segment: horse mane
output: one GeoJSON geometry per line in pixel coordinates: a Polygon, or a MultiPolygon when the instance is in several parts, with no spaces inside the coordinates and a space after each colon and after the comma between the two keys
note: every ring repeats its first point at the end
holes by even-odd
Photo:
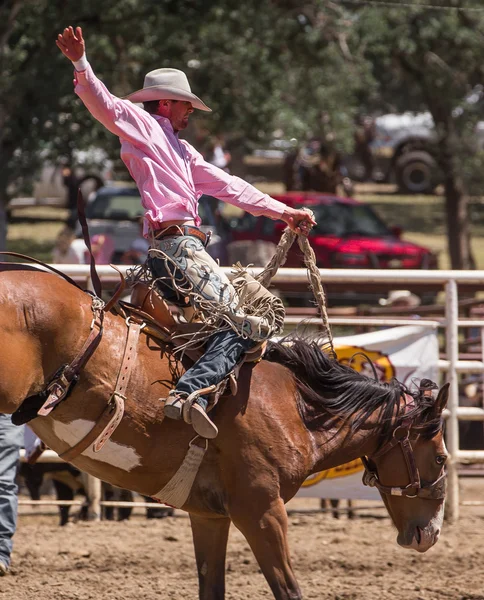
{"type": "Polygon", "coordinates": [[[379,417],[374,424],[381,429],[380,443],[384,444],[393,434],[394,422],[403,393],[408,394],[414,399],[415,407],[406,413],[417,425],[419,433],[429,439],[435,436],[442,427],[441,417],[434,414],[434,401],[422,395],[419,390],[411,391],[395,378],[388,382],[376,381],[341,363],[321,350],[316,341],[303,339],[297,336],[269,343],[264,359],[285,366],[293,373],[297,390],[299,394],[298,407],[304,423],[309,430],[319,429],[330,418],[340,422],[342,427],[348,423],[352,434],[366,424],[375,411],[379,410],[379,417]]]}

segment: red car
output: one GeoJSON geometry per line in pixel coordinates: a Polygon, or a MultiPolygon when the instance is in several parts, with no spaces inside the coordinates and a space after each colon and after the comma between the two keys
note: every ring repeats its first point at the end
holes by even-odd
{"type": "MultiPolygon", "coordinates": [[[[317,225],[311,230],[310,241],[316,255],[317,265],[322,268],[431,269],[437,269],[437,257],[428,249],[400,239],[401,230],[387,226],[369,205],[350,198],[344,198],[312,192],[291,192],[273,197],[292,207],[308,207],[314,212],[317,225]]],[[[244,213],[232,226],[231,237],[233,241],[246,240],[265,240],[277,244],[285,225],[281,222],[244,213]]],[[[300,250],[294,244],[285,266],[290,267],[302,267],[300,250]]]]}

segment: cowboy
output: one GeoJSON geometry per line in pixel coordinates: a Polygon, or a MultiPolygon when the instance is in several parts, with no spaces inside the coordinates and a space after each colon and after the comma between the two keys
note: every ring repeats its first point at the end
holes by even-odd
{"type": "Polygon", "coordinates": [[[121,140],[121,157],[138,186],[145,211],[144,235],[153,241],[148,265],[168,300],[183,303],[185,294],[198,299],[197,309],[208,302],[213,307],[222,306],[221,317],[232,325],[211,336],[207,341],[204,354],[180,379],[165,401],[164,412],[168,418],[188,420],[199,435],[213,439],[219,431],[206,413],[207,398],[201,396],[191,405],[189,419],[183,413],[183,404],[190,394],[219,383],[231,372],[241,357],[253,344],[274,334],[269,324],[254,316],[250,317],[241,313],[236,292],[224,273],[205,250],[207,238],[199,228],[198,199],[204,193],[237,206],[253,214],[283,220],[294,232],[307,234],[315,221],[306,211],[293,209],[263,193],[241,179],[231,175],[205,161],[200,153],[177,135],[186,128],[193,109],[210,112],[210,108],[191,91],[186,75],[181,71],[169,68],[156,69],[146,75],[143,88],[122,99],[112,95],[95,75],[87,60],[81,28],[68,27],[57,37],[56,44],[65,56],[72,61],[75,69],[75,91],[93,116],[121,140]],[[142,109],[134,103],[143,103],[142,109]]]}

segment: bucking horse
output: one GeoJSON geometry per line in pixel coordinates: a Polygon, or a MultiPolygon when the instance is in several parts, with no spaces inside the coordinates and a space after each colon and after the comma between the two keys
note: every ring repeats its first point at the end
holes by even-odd
{"type": "MultiPolygon", "coordinates": [[[[276,600],[294,600],[303,598],[291,564],[287,536],[288,523],[285,506],[309,475],[361,457],[365,464],[365,482],[378,488],[398,534],[397,543],[404,548],[425,552],[438,541],[443,521],[446,453],[442,428],[442,413],[447,401],[448,385],[442,387],[437,396],[410,389],[395,380],[385,384],[367,378],[323,352],[316,342],[295,339],[270,343],[262,360],[242,365],[235,394],[225,393],[210,413],[220,432],[216,439],[204,442],[204,456],[182,508],[190,514],[201,600],[222,600],[225,596],[225,560],[229,528],[232,522],[247,539],[276,600]]],[[[110,310],[104,314],[102,337],[69,386],[69,392],[40,416],[31,415],[30,426],[49,447],[66,458],[77,468],[114,485],[157,498],[183,465],[194,438],[193,428],[183,421],[164,420],[162,399],[174,385],[173,379],[184,367],[175,361],[172,347],[153,336],[148,328],[141,327],[131,356],[130,375],[119,389],[120,370],[126,359],[129,318],[110,310]],[[99,424],[117,388],[125,409],[97,448],[80,442],[99,438],[99,424]]],[[[33,408],[25,405],[26,398],[40,397],[64,365],[72,365],[92,334],[96,316],[92,296],[55,275],[27,265],[3,263],[0,273],[0,412],[12,413],[33,408]]]]}

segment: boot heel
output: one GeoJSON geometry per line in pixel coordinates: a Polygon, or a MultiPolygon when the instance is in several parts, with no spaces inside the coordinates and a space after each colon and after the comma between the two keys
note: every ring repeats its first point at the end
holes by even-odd
{"type": "Polygon", "coordinates": [[[192,425],[196,433],[202,437],[209,439],[214,439],[218,434],[218,429],[214,423],[211,420],[203,408],[196,403],[194,403],[191,409],[190,414],[192,425]]]}

